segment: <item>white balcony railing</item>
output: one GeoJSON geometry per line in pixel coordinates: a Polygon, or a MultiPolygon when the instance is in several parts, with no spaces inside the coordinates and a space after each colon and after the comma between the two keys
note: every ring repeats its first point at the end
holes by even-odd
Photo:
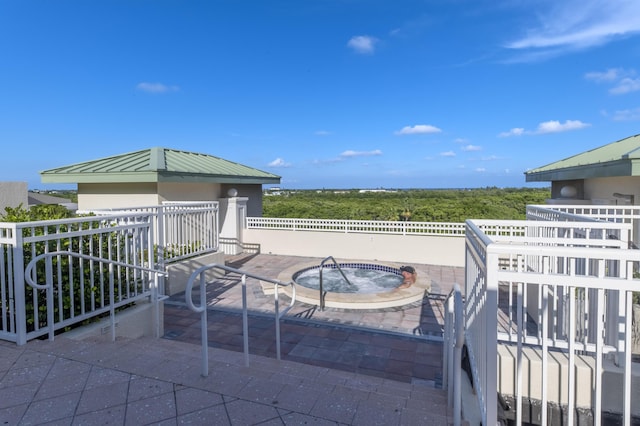
{"type": "Polygon", "coordinates": [[[432,222],[415,222],[348,220],[316,219],[248,217],[245,224],[248,229],[262,229],[304,231],[338,232],[347,233],[396,234],[406,235],[410,234],[438,236],[463,236],[465,231],[464,223],[432,222]]]}
{"type": "Polygon", "coordinates": [[[596,424],[600,424],[603,409],[619,413],[625,424],[629,424],[631,414],[632,292],[640,289],[640,280],[634,278],[640,259],[640,251],[629,249],[627,239],[631,232],[631,224],[611,221],[563,221],[520,221],[516,224],[494,221],[467,221],[465,305],[466,341],[474,376],[474,384],[482,412],[483,424],[497,424],[497,393],[505,394],[505,388],[514,393],[516,424],[523,424],[523,398],[540,399],[543,425],[547,420],[547,405],[551,402],[562,405],[569,424],[574,424],[576,410],[584,409],[590,412],[596,424]],[[609,405],[604,389],[622,397],[617,407],[609,405]],[[504,353],[513,353],[513,381],[509,380],[508,362],[504,362],[504,353]],[[620,370],[620,387],[611,377],[609,364],[620,370]],[[552,361],[562,356],[567,366],[559,368],[552,361]],[[532,359],[540,359],[540,374],[535,374],[532,359]],[[500,345],[507,345],[508,349],[498,354],[500,345]],[[503,229],[511,225],[516,228],[517,232],[503,229]],[[590,369],[584,370],[581,365],[590,365],[590,369]],[[503,359],[503,365],[498,365],[498,359],[503,359]],[[533,357],[531,350],[539,353],[533,357]]]}
{"type": "Polygon", "coordinates": [[[153,207],[94,212],[95,216],[90,216],[61,220],[15,223],[0,223],[0,339],[23,344],[27,341],[111,312],[115,309],[134,302],[161,297],[164,293],[163,271],[167,262],[218,251],[218,203],[202,203],[177,203],[153,207]],[[26,266],[36,257],[41,260],[31,266],[30,275],[25,277],[26,266]],[[52,275],[46,275],[49,263],[54,270],[52,275]]]}

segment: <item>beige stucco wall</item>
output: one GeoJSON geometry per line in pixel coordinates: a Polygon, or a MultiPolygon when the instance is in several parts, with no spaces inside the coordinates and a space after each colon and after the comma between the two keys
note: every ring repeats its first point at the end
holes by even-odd
{"type": "Polygon", "coordinates": [[[464,267],[465,261],[465,240],[463,236],[457,237],[450,237],[407,235],[364,234],[356,233],[297,231],[250,229],[243,229],[243,243],[251,245],[258,243],[260,252],[283,255],[319,257],[333,256],[338,259],[356,259],[386,261],[404,263],[414,263],[464,267]]]}
{"type": "Polygon", "coordinates": [[[244,184],[240,185],[211,183],[183,183],[161,182],[159,183],[106,183],[100,184],[84,183],[78,184],[78,210],[85,210],[150,206],[158,205],[165,201],[218,201],[221,197],[226,199],[228,190],[232,188],[236,189],[239,197],[248,197],[247,208],[247,216],[262,217],[262,184],[244,184]]]}
{"type": "Polygon", "coordinates": [[[28,206],[28,187],[27,182],[4,181],[0,183],[0,215],[4,215],[6,207],[17,208],[21,203],[25,210],[28,206]]]}
{"type": "Polygon", "coordinates": [[[160,202],[167,201],[212,201],[220,199],[221,189],[221,185],[216,183],[171,183],[162,182],[158,184],[158,191],[160,202]]]}
{"type": "Polygon", "coordinates": [[[614,197],[613,193],[627,194],[634,195],[636,204],[640,203],[640,177],[615,177],[603,178],[585,179],[584,184],[585,198],[592,200],[592,204],[612,204],[625,205],[629,203],[623,199],[614,197]]]}
{"type": "Polygon", "coordinates": [[[103,184],[81,183],[78,186],[78,210],[85,210],[150,206],[158,205],[160,201],[157,192],[157,183],[107,183],[103,184]]]}

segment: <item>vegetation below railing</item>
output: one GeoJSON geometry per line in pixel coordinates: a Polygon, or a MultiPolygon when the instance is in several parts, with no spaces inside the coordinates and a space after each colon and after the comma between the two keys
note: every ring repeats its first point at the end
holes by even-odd
{"type": "Polygon", "coordinates": [[[550,188],[486,188],[482,189],[453,189],[433,190],[419,189],[377,192],[361,192],[357,190],[340,191],[336,190],[309,190],[281,191],[276,195],[266,192],[263,198],[263,217],[280,218],[302,218],[325,219],[434,222],[463,222],[467,219],[525,219],[527,204],[543,204],[550,196],[550,188]]]}
{"type": "MultiPolygon", "coordinates": [[[[126,260],[137,265],[148,263],[148,251],[140,243],[147,240],[139,232],[148,230],[148,225],[140,224],[123,228],[97,217],[73,219],[73,214],[63,207],[54,205],[41,205],[27,210],[23,208],[6,208],[6,213],[0,216],[0,221],[24,224],[17,228],[23,242],[21,248],[23,269],[34,258],[45,253],[65,251],[93,256],[105,262],[85,261],[65,255],[56,256],[52,260],[54,275],[53,297],[56,302],[52,307],[56,323],[74,327],[96,320],[101,312],[106,313],[110,305],[114,304],[118,310],[126,307],[147,290],[146,280],[141,274],[126,267],[119,266],[115,268],[114,275],[110,275],[108,260],[126,260]],[[110,279],[114,280],[113,301],[108,290],[110,279]]],[[[24,310],[27,334],[48,326],[46,291],[24,285],[24,310]]],[[[0,330],[9,331],[14,320],[10,301],[4,294],[13,293],[9,288],[14,276],[18,276],[10,246],[2,246],[0,254],[1,281],[9,286],[2,291],[0,310],[6,314],[0,317],[0,330]]],[[[40,285],[45,279],[45,262],[37,262],[32,272],[34,280],[40,285]]]]}

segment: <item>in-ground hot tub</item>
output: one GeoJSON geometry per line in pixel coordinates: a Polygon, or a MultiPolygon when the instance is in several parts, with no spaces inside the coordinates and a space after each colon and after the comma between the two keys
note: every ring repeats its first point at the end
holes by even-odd
{"type": "MultiPolygon", "coordinates": [[[[345,309],[378,309],[401,306],[422,300],[430,289],[430,279],[426,274],[418,269],[416,282],[407,288],[397,288],[404,282],[398,265],[390,264],[377,264],[361,261],[337,262],[351,284],[347,283],[333,264],[325,264],[322,272],[323,280],[323,288],[326,292],[324,303],[325,307],[329,307],[345,309]]],[[[277,278],[281,281],[287,282],[293,280],[296,284],[296,300],[305,303],[313,305],[320,305],[319,276],[320,265],[316,263],[306,263],[289,268],[281,272],[277,278]]],[[[281,291],[290,296],[290,288],[282,287],[281,291]]]]}

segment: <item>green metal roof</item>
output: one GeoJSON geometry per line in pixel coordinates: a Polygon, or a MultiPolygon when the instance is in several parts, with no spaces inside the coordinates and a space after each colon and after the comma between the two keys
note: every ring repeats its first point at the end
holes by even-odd
{"type": "Polygon", "coordinates": [[[188,183],[199,182],[210,183],[263,184],[280,183],[280,176],[240,164],[209,155],[165,148],[157,147],[147,149],[42,171],[40,172],[42,183],[117,183],[162,182],[181,182],[188,183]]]}
{"type": "Polygon", "coordinates": [[[604,177],[640,176],[640,135],[635,135],[549,164],[529,171],[525,172],[526,182],[537,181],[551,181],[581,179],[604,177]]]}

